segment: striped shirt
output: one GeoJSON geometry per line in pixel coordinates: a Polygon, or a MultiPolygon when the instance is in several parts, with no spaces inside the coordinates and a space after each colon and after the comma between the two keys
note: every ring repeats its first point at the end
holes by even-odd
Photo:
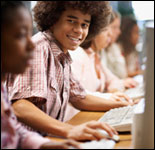
{"type": "Polygon", "coordinates": [[[32,37],[33,41],[36,45],[34,52],[34,56],[29,66],[26,71],[23,75],[19,75],[14,78],[9,76],[7,84],[9,93],[9,100],[23,99],[27,99],[34,103],[38,107],[49,115],[58,120],[63,121],[67,105],[69,101],[73,101],[82,100],[85,98],[86,94],[84,90],[81,86],[77,80],[75,80],[71,72],[70,63],[71,65],[71,59],[69,53],[64,53],[59,46],[57,42],[53,37],[51,32],[49,30],[47,31],[38,33],[32,37]]]}

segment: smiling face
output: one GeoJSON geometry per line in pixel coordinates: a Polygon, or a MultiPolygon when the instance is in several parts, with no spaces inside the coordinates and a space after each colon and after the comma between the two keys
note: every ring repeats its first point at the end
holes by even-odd
{"type": "Polygon", "coordinates": [[[91,16],[87,14],[83,14],[81,11],[77,10],[70,9],[65,11],[64,11],[57,23],[53,26],[51,28],[53,34],[55,38],[58,42],[61,48],[65,53],[69,50],[74,50],[84,41],[88,34],[89,26],[90,26],[91,16]]]}
{"type": "Polygon", "coordinates": [[[1,25],[1,37],[2,37],[1,41],[2,59],[1,63],[2,63],[3,72],[8,73],[18,74],[19,73],[23,73],[28,65],[28,62],[31,57],[32,59],[32,50],[34,49],[34,45],[31,40],[32,30],[32,19],[27,9],[23,7],[19,7],[18,9],[13,11],[11,17],[8,21],[1,25]]]}

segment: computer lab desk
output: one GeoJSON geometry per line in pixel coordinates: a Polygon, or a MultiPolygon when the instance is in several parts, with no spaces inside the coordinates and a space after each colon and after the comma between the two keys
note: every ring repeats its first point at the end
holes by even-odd
{"type": "MultiPolygon", "coordinates": [[[[74,125],[78,125],[86,122],[94,120],[98,120],[103,114],[104,116],[104,112],[94,112],[82,111],[80,112],[71,119],[72,120],[67,121],[67,123],[74,125]]],[[[132,149],[132,138],[131,133],[127,133],[129,132],[125,133],[119,133],[120,139],[120,140],[117,144],[116,142],[115,149],[132,149]]],[[[51,137],[47,137],[50,138],[52,140],[59,141],[63,141],[64,139],[57,138],[51,137]]]]}

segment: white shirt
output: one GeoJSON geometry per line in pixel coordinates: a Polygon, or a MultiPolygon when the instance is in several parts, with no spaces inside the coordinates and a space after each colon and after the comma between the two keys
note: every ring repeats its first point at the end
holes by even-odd
{"type": "Polygon", "coordinates": [[[128,75],[127,70],[126,62],[124,56],[122,55],[120,46],[117,44],[115,43],[111,45],[107,50],[103,50],[102,53],[102,58],[101,60],[103,66],[103,64],[107,66],[110,71],[118,77],[122,79],[127,78],[128,75]]]}
{"type": "Polygon", "coordinates": [[[104,90],[105,86],[105,78],[103,74],[102,75],[101,79],[98,78],[96,73],[95,66],[95,59],[94,54],[96,53],[93,53],[89,55],[80,47],[79,47],[74,51],[69,51],[70,54],[73,61],[71,65],[72,72],[73,74],[76,78],[81,84],[84,88],[85,89],[89,90],[87,91],[95,92],[100,88],[102,92],[104,90]]]}

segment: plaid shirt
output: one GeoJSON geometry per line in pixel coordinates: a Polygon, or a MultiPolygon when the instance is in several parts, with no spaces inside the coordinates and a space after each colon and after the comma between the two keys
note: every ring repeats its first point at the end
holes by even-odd
{"type": "Polygon", "coordinates": [[[7,84],[9,92],[9,98],[13,100],[16,99],[28,98],[31,101],[38,107],[45,112],[54,118],[59,119],[57,120],[63,121],[65,112],[66,111],[66,107],[69,101],[73,101],[80,100],[84,99],[86,94],[84,90],[80,85],[79,82],[74,79],[72,75],[70,66],[71,60],[69,53],[66,54],[61,50],[56,41],[52,36],[50,30],[45,32],[40,32],[33,36],[33,40],[36,45],[34,52],[34,57],[31,62],[30,66],[23,75],[16,76],[12,83],[12,77],[9,78],[7,84]]]}
{"type": "Polygon", "coordinates": [[[51,141],[48,139],[46,139],[42,137],[38,134],[27,130],[18,122],[15,116],[8,100],[8,97],[7,92],[5,87],[1,82],[1,149],[11,149],[22,148],[26,149],[33,148],[39,148],[42,144],[51,141]]]}

